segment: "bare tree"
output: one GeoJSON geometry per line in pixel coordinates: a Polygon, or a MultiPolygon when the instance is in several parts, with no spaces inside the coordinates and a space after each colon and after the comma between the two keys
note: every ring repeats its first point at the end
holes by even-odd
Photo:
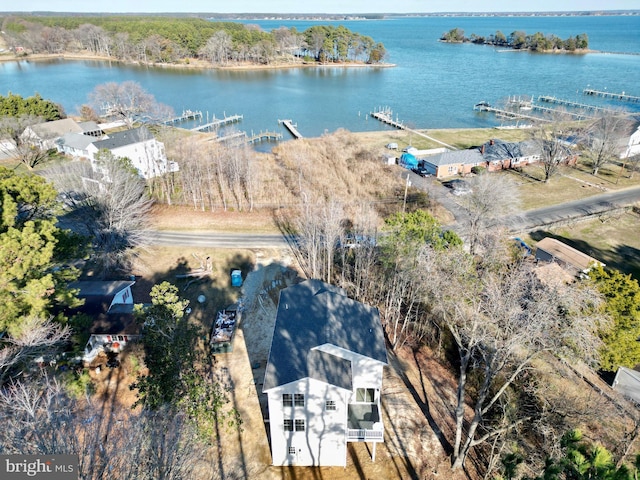
{"type": "Polygon", "coordinates": [[[572,153],[563,136],[566,136],[566,128],[560,119],[546,123],[541,123],[530,130],[531,139],[537,148],[544,171],[544,182],[548,183],[551,178],[556,175],[561,164],[566,162],[572,153]]]}
{"type": "Polygon", "coordinates": [[[206,59],[215,64],[225,65],[231,56],[232,46],[232,38],[225,30],[219,30],[212,35],[201,49],[199,53],[206,59]]]}
{"type": "Polygon", "coordinates": [[[474,254],[494,248],[498,240],[494,235],[500,226],[504,226],[507,220],[506,215],[516,210],[519,205],[519,190],[513,181],[505,175],[498,173],[486,173],[472,177],[468,182],[472,192],[460,197],[460,203],[466,210],[467,215],[462,222],[462,228],[468,242],[470,253],[474,254]]]}
{"type": "Polygon", "coordinates": [[[0,453],[40,454],[76,454],[79,458],[78,478],[96,480],[115,478],[126,480],[182,479],[194,477],[194,471],[198,462],[202,460],[203,446],[198,444],[193,426],[184,415],[162,409],[156,412],[143,411],[136,413],[120,405],[107,409],[83,408],[67,395],[63,385],[44,374],[11,383],[0,391],[0,418],[4,424],[0,436],[0,453]]]}
{"type": "Polygon", "coordinates": [[[596,175],[601,167],[613,160],[619,159],[620,153],[620,139],[629,131],[632,124],[628,117],[617,114],[613,114],[609,113],[602,116],[590,124],[586,130],[583,154],[591,163],[592,170],[592,174],[596,175]]]}
{"type": "Polygon", "coordinates": [[[108,152],[103,152],[97,159],[93,170],[89,164],[77,162],[58,165],[42,174],[53,182],[69,212],[63,220],[75,232],[91,238],[93,246],[93,257],[105,273],[120,269],[125,270],[130,267],[130,260],[135,248],[148,245],[148,217],[152,202],[147,195],[145,183],[125,160],[115,158],[108,152]]]}
{"type": "Polygon", "coordinates": [[[426,247],[419,258],[419,271],[425,273],[422,285],[425,298],[438,322],[449,334],[458,352],[459,369],[455,419],[456,425],[452,467],[461,469],[471,449],[518,425],[530,420],[531,416],[523,416],[508,424],[492,428],[488,419],[498,406],[500,400],[522,374],[532,367],[532,361],[546,353],[562,356],[575,355],[593,362],[599,345],[597,330],[605,325],[597,312],[598,295],[582,284],[567,285],[562,290],[548,288],[539,281],[531,264],[524,262],[488,265],[478,264],[471,257],[456,249],[436,251],[426,247]],[[476,387],[472,391],[468,388],[471,375],[475,378],[476,387]],[[471,415],[467,413],[467,401],[471,403],[471,415]]]}
{"type": "Polygon", "coordinates": [[[50,320],[43,320],[36,317],[31,317],[23,320],[21,332],[15,335],[7,334],[0,342],[0,386],[17,371],[26,366],[34,359],[48,353],[54,352],[57,348],[70,338],[70,331],[67,326],[63,326],[50,320]]]}
{"type": "Polygon", "coordinates": [[[146,92],[137,82],[131,81],[120,83],[110,82],[96,86],[89,96],[92,104],[96,111],[104,112],[105,116],[120,119],[130,128],[137,122],[159,122],[165,120],[173,115],[172,109],[166,105],[157,102],[154,96],[146,92]]]}
{"type": "Polygon", "coordinates": [[[46,148],[42,146],[42,141],[48,139],[40,139],[40,141],[36,141],[28,136],[23,135],[25,128],[36,124],[41,123],[42,119],[32,115],[24,115],[19,117],[0,117],[0,147],[0,151],[9,156],[16,158],[28,168],[32,169],[43,163],[50,158],[51,152],[46,148]]]}
{"type": "Polygon", "coordinates": [[[101,27],[91,24],[84,24],[79,26],[76,30],[72,32],[74,36],[83,48],[94,54],[104,56],[111,56],[111,50],[113,42],[110,35],[101,27]]]}

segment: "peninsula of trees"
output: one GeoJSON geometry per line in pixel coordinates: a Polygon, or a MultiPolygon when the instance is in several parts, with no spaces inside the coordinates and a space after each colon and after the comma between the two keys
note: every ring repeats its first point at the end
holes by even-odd
{"type": "Polygon", "coordinates": [[[269,32],[262,30],[259,26],[228,22],[215,22],[199,18],[181,18],[126,16],[64,17],[42,16],[11,16],[0,19],[4,37],[11,50],[18,55],[37,54],[86,54],[145,64],[187,64],[194,60],[217,66],[250,65],[275,65],[297,63],[323,64],[352,62],[374,64],[382,62],[386,53],[383,44],[375,42],[372,38],[353,32],[342,26],[313,26],[300,33],[294,28],[281,27],[269,32]]]}
{"type": "Polygon", "coordinates": [[[553,34],[545,34],[538,32],[532,35],[528,35],[523,31],[514,31],[508,36],[499,30],[487,37],[476,35],[474,32],[470,37],[466,37],[463,30],[459,28],[455,28],[442,34],[440,40],[447,43],[470,43],[496,46],[521,50],[526,50],[540,52],[568,52],[583,51],[588,49],[588,38],[586,33],[579,34],[575,36],[571,36],[564,40],[553,34]]]}

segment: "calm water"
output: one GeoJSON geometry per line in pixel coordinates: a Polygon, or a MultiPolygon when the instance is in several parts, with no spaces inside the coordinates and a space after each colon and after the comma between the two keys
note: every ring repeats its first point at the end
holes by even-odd
{"type": "MultiPolygon", "coordinates": [[[[596,99],[582,97],[581,90],[588,87],[640,96],[640,16],[600,17],[498,17],[404,18],[374,21],[339,22],[347,27],[384,43],[388,51],[388,61],[396,64],[396,68],[315,68],[269,71],[187,71],[175,69],[153,69],[89,61],[15,62],[0,64],[0,93],[14,92],[28,97],[36,92],[63,105],[68,113],[75,113],[96,85],[107,82],[137,81],[160,102],[170,105],[178,112],[184,109],[201,110],[211,115],[244,114],[244,120],[236,127],[246,131],[279,130],[278,119],[292,118],[304,136],[315,136],[341,128],[357,131],[376,130],[385,127],[365,114],[379,107],[390,107],[398,118],[417,128],[487,127],[501,124],[492,115],[475,113],[471,108],[479,101],[497,102],[510,95],[551,95],[576,101],[596,103],[596,99]],[[442,33],[455,27],[463,28],[466,34],[488,35],[500,30],[507,35],[516,30],[554,34],[562,38],[586,32],[592,49],[608,52],[583,55],[550,55],[498,50],[488,46],[443,44],[437,41],[442,33]]],[[[265,29],[294,25],[302,31],[314,22],[302,22],[256,21],[265,29]]],[[[623,104],[640,111],[640,104],[623,104]]]]}

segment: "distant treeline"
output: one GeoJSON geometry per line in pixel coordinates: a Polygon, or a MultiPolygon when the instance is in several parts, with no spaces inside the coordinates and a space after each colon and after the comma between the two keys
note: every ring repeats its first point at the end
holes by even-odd
{"type": "Polygon", "coordinates": [[[244,63],[267,64],[289,62],[296,59],[321,63],[354,62],[378,63],[383,61],[386,53],[383,45],[369,37],[353,32],[342,26],[314,26],[302,32],[282,27],[271,32],[264,31],[259,26],[228,22],[215,22],[199,18],[177,18],[158,16],[67,16],[63,17],[45,16],[10,16],[1,19],[4,38],[15,53],[54,54],[85,52],[126,61],[134,61],[144,63],[183,63],[193,59],[203,59],[215,64],[244,63]]]}
{"type": "Polygon", "coordinates": [[[486,37],[473,34],[469,37],[466,37],[463,30],[459,28],[455,28],[441,35],[440,41],[451,43],[471,43],[497,46],[522,50],[526,50],[543,52],[554,51],[572,51],[588,49],[588,38],[585,33],[570,37],[564,40],[553,34],[548,35],[538,32],[532,35],[528,35],[522,31],[514,31],[508,37],[499,31],[486,37]]]}

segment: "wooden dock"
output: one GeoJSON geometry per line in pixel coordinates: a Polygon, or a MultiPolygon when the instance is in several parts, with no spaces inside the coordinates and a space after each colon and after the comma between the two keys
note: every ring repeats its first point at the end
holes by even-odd
{"type": "Polygon", "coordinates": [[[618,93],[602,91],[587,88],[583,90],[583,94],[586,95],[596,96],[618,100],[632,102],[636,103],[640,103],[640,97],[625,94],[625,92],[618,93]]]}
{"type": "Polygon", "coordinates": [[[278,120],[278,124],[283,124],[287,129],[294,137],[296,139],[302,139],[303,137],[299,132],[297,129],[297,124],[293,124],[291,119],[286,119],[284,120],[278,120]]]}
{"type": "Polygon", "coordinates": [[[474,105],[473,109],[477,111],[482,111],[496,114],[496,116],[504,118],[517,119],[524,119],[536,121],[549,121],[549,120],[530,115],[520,113],[512,111],[502,109],[491,106],[488,102],[479,102],[478,104],[474,105]]]}
{"type": "Polygon", "coordinates": [[[196,120],[201,119],[203,115],[201,111],[184,110],[181,115],[164,121],[163,120],[162,124],[167,125],[178,123],[180,123],[191,120],[196,120]]]}
{"type": "Polygon", "coordinates": [[[246,132],[242,131],[238,132],[235,132],[231,134],[221,137],[216,137],[212,139],[214,141],[219,143],[226,142],[236,139],[241,139],[243,140],[239,143],[244,143],[247,136],[246,132]]]}
{"type": "Polygon", "coordinates": [[[614,113],[614,111],[603,107],[599,107],[594,105],[586,104],[558,98],[551,96],[539,96],[538,101],[560,105],[566,106],[579,109],[595,112],[610,113],[614,113]]]}
{"type": "Polygon", "coordinates": [[[595,117],[582,113],[572,112],[565,110],[547,107],[541,105],[533,104],[531,109],[545,113],[548,113],[552,115],[569,116],[576,120],[585,120],[592,119],[595,117]]]}
{"type": "Polygon", "coordinates": [[[392,111],[388,106],[383,109],[369,113],[370,116],[382,122],[391,126],[430,140],[443,146],[451,150],[457,150],[457,148],[418,131],[407,127],[404,123],[398,120],[393,120],[393,116],[392,111]]]}
{"type": "Polygon", "coordinates": [[[251,144],[260,142],[265,141],[277,141],[282,140],[283,136],[281,133],[265,131],[266,132],[261,132],[257,134],[251,132],[251,136],[247,137],[247,143],[251,144]]]}
{"type": "Polygon", "coordinates": [[[221,126],[239,122],[243,119],[243,115],[236,115],[238,114],[227,117],[226,115],[221,119],[216,119],[214,116],[212,121],[203,125],[189,129],[192,131],[210,131],[213,129],[221,126]]]}
{"type": "Polygon", "coordinates": [[[401,121],[397,120],[393,120],[391,110],[387,109],[383,109],[385,110],[371,112],[369,115],[377,120],[378,120],[395,128],[402,130],[406,130],[407,128],[401,121]]]}

